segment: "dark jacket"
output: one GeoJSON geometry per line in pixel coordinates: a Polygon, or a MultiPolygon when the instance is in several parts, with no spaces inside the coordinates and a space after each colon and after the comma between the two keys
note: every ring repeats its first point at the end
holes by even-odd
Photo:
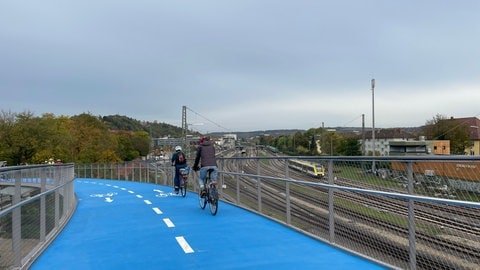
{"type": "Polygon", "coordinates": [[[187,163],[186,157],[184,153],[180,151],[178,151],[173,154],[171,159],[172,165],[178,166],[176,165],[182,165],[183,168],[186,163],[187,163]],[[184,157],[184,158],[183,162],[179,160],[179,156],[181,152],[184,157]]]}
{"type": "Polygon", "coordinates": [[[198,167],[200,161],[201,159],[201,167],[210,166],[217,166],[216,162],[215,153],[215,149],[213,145],[212,141],[208,140],[203,142],[198,146],[194,165],[194,168],[198,167]]]}

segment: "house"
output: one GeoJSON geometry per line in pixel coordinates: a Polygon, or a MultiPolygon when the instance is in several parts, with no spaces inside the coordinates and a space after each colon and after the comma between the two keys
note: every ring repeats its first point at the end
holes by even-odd
{"type": "MultiPolygon", "coordinates": [[[[402,128],[393,128],[389,129],[381,129],[375,130],[375,156],[389,156],[390,150],[390,142],[395,141],[404,141],[413,140],[417,137],[409,132],[405,132],[402,128]]],[[[373,151],[373,147],[372,132],[371,131],[365,133],[364,155],[372,155],[373,151]]],[[[360,139],[360,145],[362,142],[360,139]]]]}
{"type": "Polygon", "coordinates": [[[480,155],[480,121],[477,117],[455,118],[452,117],[449,119],[454,121],[459,124],[457,125],[465,125],[469,133],[471,144],[471,146],[465,149],[465,154],[468,155],[480,155]]]}

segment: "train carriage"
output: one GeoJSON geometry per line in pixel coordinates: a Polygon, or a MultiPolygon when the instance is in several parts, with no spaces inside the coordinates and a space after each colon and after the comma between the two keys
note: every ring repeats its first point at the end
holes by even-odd
{"type": "Polygon", "coordinates": [[[317,178],[321,178],[325,176],[325,171],[324,167],[315,163],[307,161],[293,159],[289,159],[291,160],[288,160],[288,166],[293,169],[307,174],[309,175],[317,178]]]}

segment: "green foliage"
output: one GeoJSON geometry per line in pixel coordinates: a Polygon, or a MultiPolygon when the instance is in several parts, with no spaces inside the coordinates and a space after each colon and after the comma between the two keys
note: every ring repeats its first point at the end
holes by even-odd
{"type": "Polygon", "coordinates": [[[438,114],[431,120],[427,121],[424,130],[425,134],[428,139],[435,140],[450,140],[450,148],[451,154],[460,155],[464,155],[467,148],[471,146],[470,138],[469,133],[469,127],[463,123],[453,119],[449,119],[442,115],[438,114]]]}
{"type": "Polygon", "coordinates": [[[328,131],[323,128],[313,128],[303,132],[298,132],[288,135],[282,135],[277,137],[265,136],[261,136],[259,140],[259,144],[273,146],[285,154],[306,156],[311,155],[340,155],[357,156],[361,155],[360,146],[357,138],[353,137],[346,137],[338,132],[328,131]]]}
{"type": "Polygon", "coordinates": [[[148,133],[151,137],[155,138],[168,136],[175,137],[181,137],[182,133],[182,129],[179,127],[164,123],[158,123],[157,121],[151,122],[143,122],[130,118],[126,116],[114,115],[109,116],[105,116],[102,118],[105,123],[110,130],[135,131],[143,131],[148,133]]]}
{"type": "Polygon", "coordinates": [[[337,149],[338,154],[344,156],[360,156],[362,155],[361,150],[361,146],[357,138],[347,138],[345,139],[340,141],[338,146],[337,149]]]}
{"type": "Polygon", "coordinates": [[[10,165],[29,164],[40,164],[51,159],[66,162],[87,163],[129,161],[147,155],[150,150],[151,139],[149,135],[149,130],[155,130],[156,136],[164,136],[170,134],[181,136],[181,128],[165,124],[142,122],[123,116],[113,116],[99,117],[88,114],[82,114],[71,117],[62,116],[56,117],[52,114],[45,114],[40,117],[36,117],[31,112],[15,113],[1,111],[0,116],[0,160],[5,161],[10,165]]]}

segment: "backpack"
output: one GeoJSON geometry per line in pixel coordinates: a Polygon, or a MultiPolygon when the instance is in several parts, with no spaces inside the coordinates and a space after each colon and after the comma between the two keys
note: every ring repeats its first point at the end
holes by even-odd
{"type": "Polygon", "coordinates": [[[185,157],[183,152],[179,152],[177,158],[179,164],[181,164],[185,163],[185,157]]]}

